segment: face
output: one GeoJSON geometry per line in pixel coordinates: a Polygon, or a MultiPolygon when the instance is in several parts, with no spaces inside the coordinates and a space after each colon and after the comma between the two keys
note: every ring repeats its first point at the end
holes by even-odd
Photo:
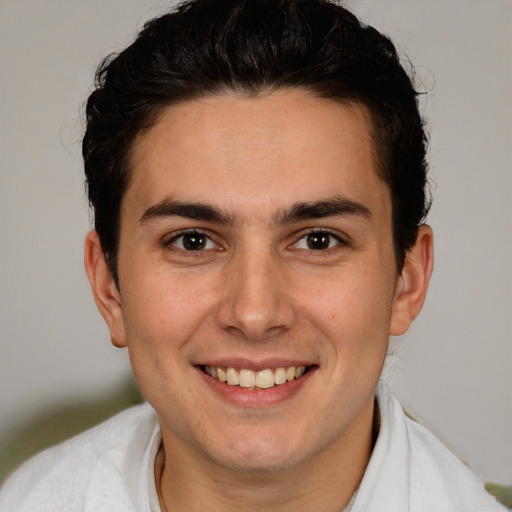
{"type": "Polygon", "coordinates": [[[228,95],[192,101],[165,108],[155,125],[135,141],[131,181],[122,203],[119,257],[119,295],[111,282],[109,304],[101,307],[116,344],[128,347],[134,373],[143,394],[159,414],[164,444],[179,447],[220,466],[244,471],[281,470],[310,460],[365,433],[373,412],[373,394],[384,361],[390,333],[407,325],[401,304],[407,291],[407,280],[397,275],[393,247],[389,188],[377,176],[368,118],[363,107],[314,98],[301,91],[283,91],[255,98],[228,95]]]}

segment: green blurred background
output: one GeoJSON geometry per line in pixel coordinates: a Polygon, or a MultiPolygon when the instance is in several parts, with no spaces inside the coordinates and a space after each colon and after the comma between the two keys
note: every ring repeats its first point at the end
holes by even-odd
{"type": "Polygon", "coordinates": [[[61,404],[35,416],[29,421],[19,425],[11,431],[2,436],[2,443],[0,447],[0,486],[10,473],[31,457],[44,449],[59,443],[98,424],[124,409],[142,402],[143,398],[138,389],[133,378],[127,377],[120,387],[112,391],[100,400],[94,400],[61,404]]]}

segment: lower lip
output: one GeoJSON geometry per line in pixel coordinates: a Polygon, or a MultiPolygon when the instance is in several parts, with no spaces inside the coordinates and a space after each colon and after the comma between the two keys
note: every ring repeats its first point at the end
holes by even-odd
{"type": "Polygon", "coordinates": [[[279,404],[289,399],[297,393],[307,382],[315,372],[316,367],[313,367],[300,377],[281,385],[275,385],[271,388],[266,389],[254,388],[246,388],[229,385],[211,377],[205,373],[198,367],[197,370],[210,389],[227,401],[239,406],[249,408],[256,408],[267,407],[279,404]]]}

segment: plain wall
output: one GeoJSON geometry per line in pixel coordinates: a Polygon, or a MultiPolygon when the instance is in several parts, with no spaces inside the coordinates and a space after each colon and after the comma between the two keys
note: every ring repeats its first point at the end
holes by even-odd
{"type": "MultiPolygon", "coordinates": [[[[407,334],[392,342],[393,352],[383,377],[410,411],[485,479],[512,484],[512,181],[511,177],[512,3],[508,0],[429,0],[353,0],[348,2],[364,19],[389,34],[415,64],[420,86],[429,93],[422,101],[431,134],[431,162],[434,202],[429,221],[435,230],[436,262],[430,293],[421,317],[407,334]]],[[[1,66],[0,137],[0,443],[33,416],[52,406],[100,397],[120,383],[130,370],[126,352],[111,348],[107,331],[90,295],[82,263],[83,240],[91,221],[84,195],[80,141],[83,131],[81,107],[92,87],[93,71],[103,56],[126,45],[146,18],[163,11],[167,2],[151,0],[1,0],[0,62],[1,66]]]]}

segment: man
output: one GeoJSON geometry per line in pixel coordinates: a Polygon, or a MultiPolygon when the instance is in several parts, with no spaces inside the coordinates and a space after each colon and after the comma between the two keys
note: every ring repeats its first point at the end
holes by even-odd
{"type": "Polygon", "coordinates": [[[95,300],[116,346],[127,347],[137,383],[149,404],[128,411],[77,438],[40,455],[11,478],[0,497],[0,510],[170,511],[221,510],[417,511],[500,510],[478,479],[421,427],[407,419],[395,399],[377,386],[390,336],[404,333],[422,308],[433,263],[432,232],[423,222],[427,214],[425,136],[414,89],[389,40],[335,4],[319,0],[198,0],[149,23],[131,46],[99,67],[97,88],[89,97],[83,150],[89,197],[95,213],[95,229],[86,238],[85,263],[95,300]]]}

